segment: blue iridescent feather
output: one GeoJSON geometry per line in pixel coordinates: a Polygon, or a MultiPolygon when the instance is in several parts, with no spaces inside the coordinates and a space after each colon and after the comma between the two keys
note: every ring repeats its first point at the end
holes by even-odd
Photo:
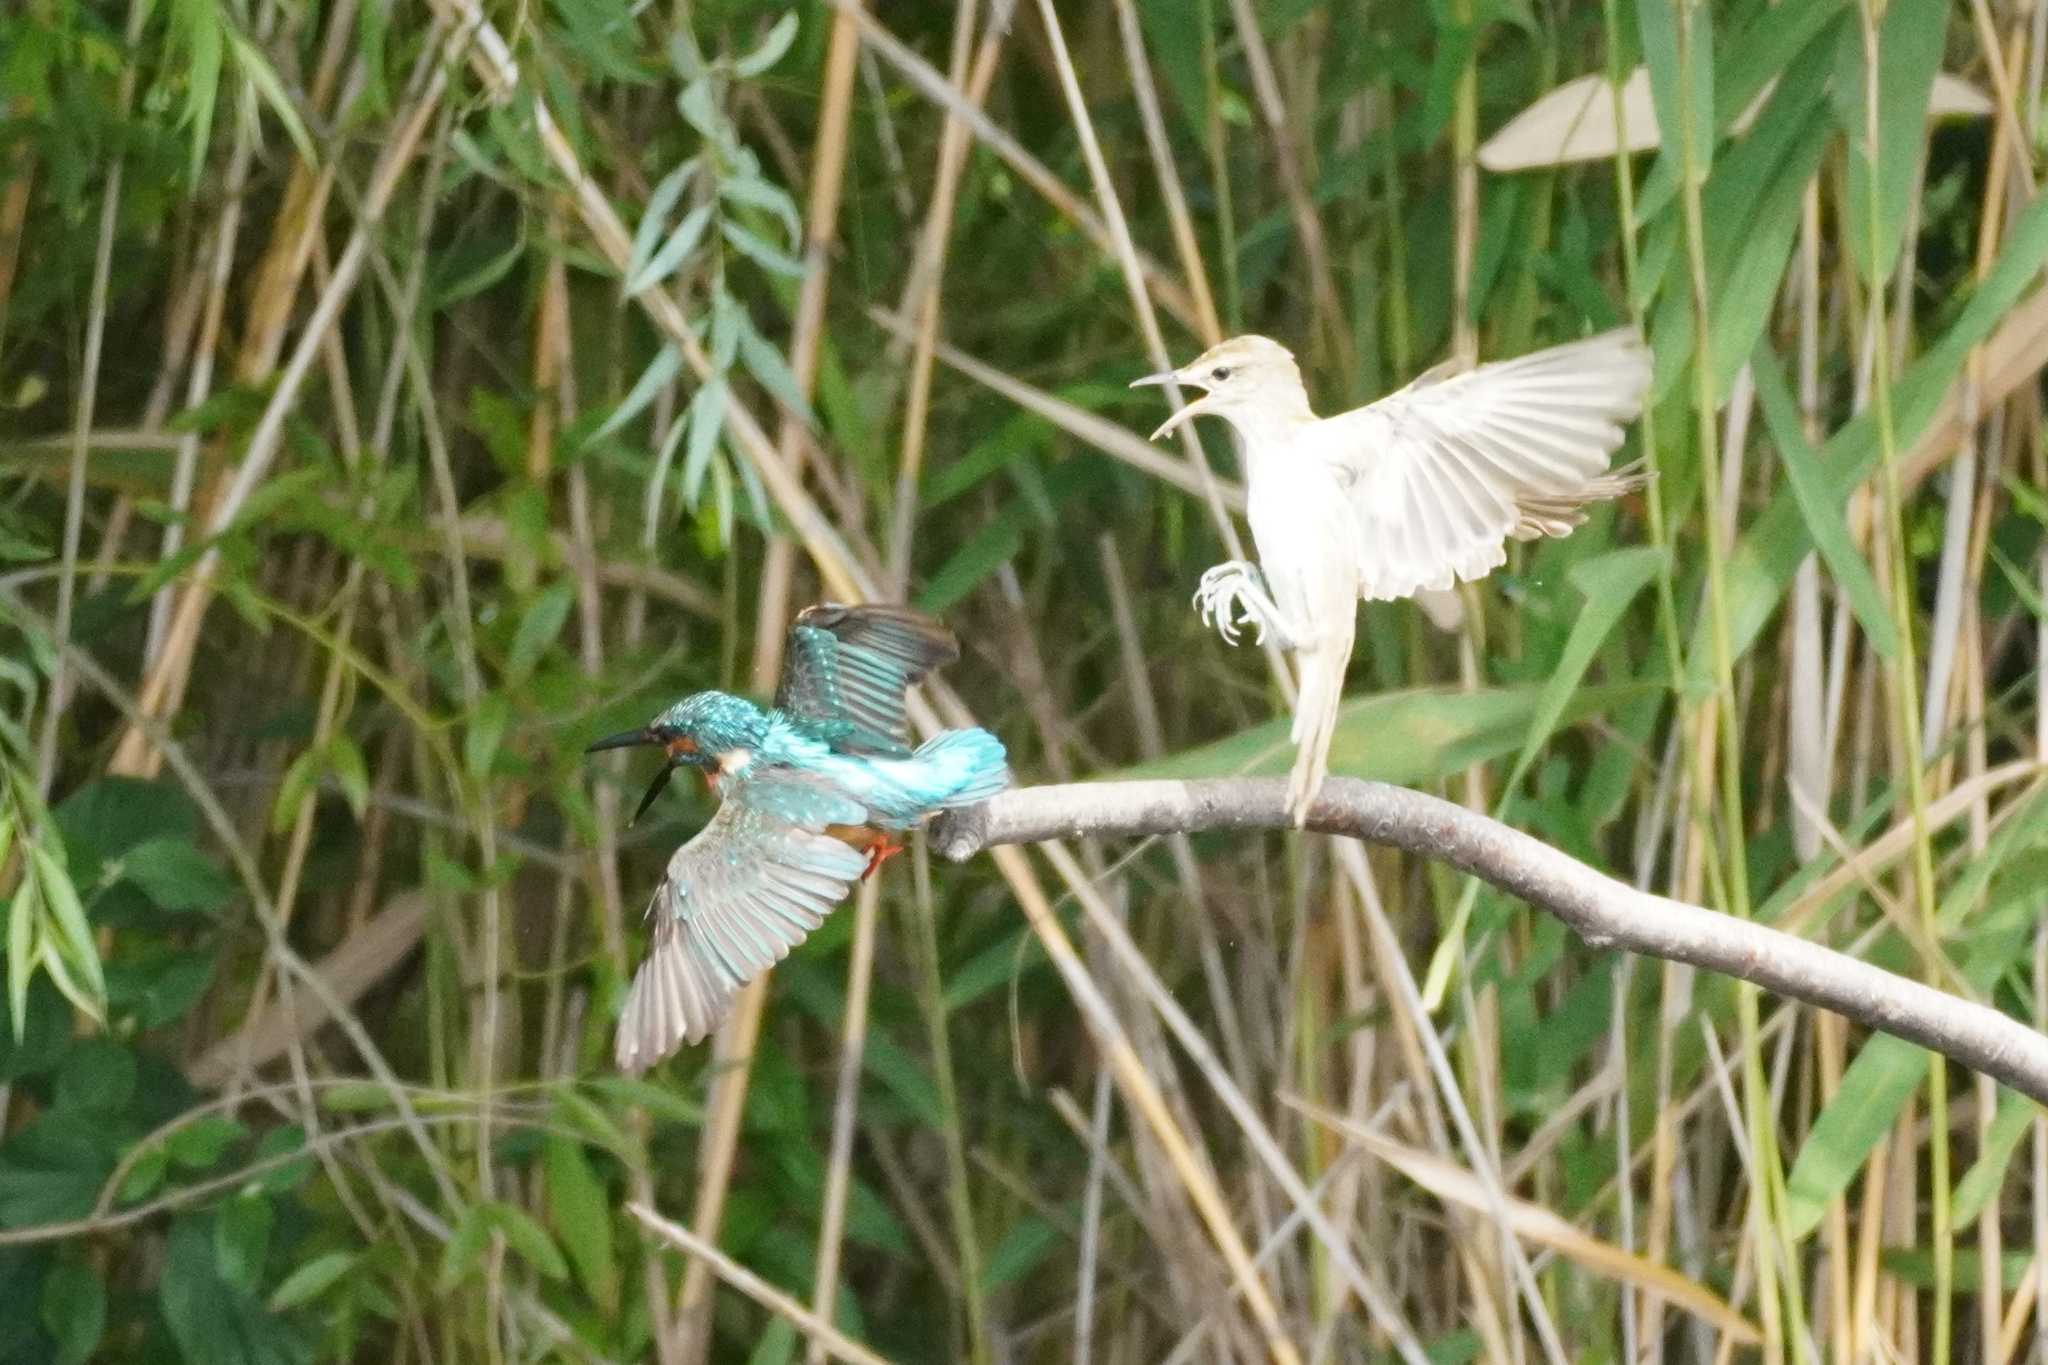
{"type": "Polygon", "coordinates": [[[722,692],[697,693],[667,708],[644,730],[600,741],[593,748],[638,743],[661,745],[668,760],[648,798],[678,765],[701,770],[723,799],[715,817],[674,855],[647,911],[653,922],[653,949],[637,973],[621,1015],[616,1052],[621,1068],[636,1073],[683,1043],[697,1043],[723,1020],[740,988],[788,954],[896,844],[893,837],[937,812],[987,800],[1009,784],[1005,751],[997,737],[979,728],[943,732],[914,749],[909,745],[904,693],[932,669],[958,657],[953,636],[937,623],[902,607],[824,605],[801,613],[789,637],[783,676],[773,708],[722,692]]]}

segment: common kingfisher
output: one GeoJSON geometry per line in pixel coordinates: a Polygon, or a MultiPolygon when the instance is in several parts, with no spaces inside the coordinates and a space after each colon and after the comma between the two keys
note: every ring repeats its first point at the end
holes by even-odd
{"type": "Polygon", "coordinates": [[[908,739],[904,694],[933,669],[958,659],[958,643],[945,626],[900,606],[821,604],[801,611],[792,627],[773,708],[716,690],[697,693],[666,709],[646,727],[597,740],[585,752],[640,745],[658,745],[667,757],[633,817],[643,815],[679,766],[700,771],[722,802],[710,822],[674,854],[646,912],[653,922],[651,950],[630,987],[615,1037],[619,1068],[635,1075],[685,1043],[696,1044],[722,1022],[739,990],[800,943],[848,893],[902,846],[900,835],[936,812],[984,802],[1010,784],[1004,745],[983,728],[944,731],[913,750],[908,739]]]}

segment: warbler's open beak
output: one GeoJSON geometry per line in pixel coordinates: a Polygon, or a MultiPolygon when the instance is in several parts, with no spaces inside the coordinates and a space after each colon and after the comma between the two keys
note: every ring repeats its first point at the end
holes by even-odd
{"type": "MultiPolygon", "coordinates": [[[[1148,439],[1156,441],[1193,417],[1210,410],[1210,395],[1205,394],[1185,404],[1156,429],[1148,439]]],[[[1130,383],[1130,388],[1174,384],[1191,388],[1204,388],[1202,384],[1178,371],[1169,371],[1139,378],[1130,383]]]]}
{"type": "Polygon", "coordinates": [[[1213,395],[1205,394],[1184,405],[1170,416],[1150,435],[1149,440],[1156,441],[1167,435],[1187,421],[1210,410],[1213,405],[1213,395]]]}

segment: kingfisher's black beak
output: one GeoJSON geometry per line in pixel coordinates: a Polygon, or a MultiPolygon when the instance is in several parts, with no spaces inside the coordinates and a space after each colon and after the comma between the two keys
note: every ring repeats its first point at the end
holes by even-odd
{"type": "Polygon", "coordinates": [[[658,771],[628,823],[629,828],[641,818],[654,802],[669,782],[674,770],[674,762],[672,758],[658,771]]]}
{"type": "MultiPolygon", "coordinates": [[[[585,754],[619,748],[655,745],[668,750],[672,736],[664,733],[656,726],[647,727],[619,733],[597,740],[586,747],[585,754]]],[[[670,751],[628,823],[629,827],[637,822],[646,812],[669,782],[678,758],[670,751]]]]}
{"type": "Polygon", "coordinates": [[[611,749],[664,743],[663,739],[655,733],[652,726],[619,733],[598,740],[588,745],[584,752],[588,754],[611,749]]]}

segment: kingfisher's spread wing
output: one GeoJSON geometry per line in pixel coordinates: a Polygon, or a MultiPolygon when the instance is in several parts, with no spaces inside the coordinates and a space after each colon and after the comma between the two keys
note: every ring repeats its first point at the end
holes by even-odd
{"type": "Polygon", "coordinates": [[[675,853],[647,911],[654,921],[651,951],[633,979],[618,1026],[615,1052],[619,1068],[635,1075],[682,1044],[699,1042],[724,1019],[738,990],[780,960],[834,909],[867,865],[863,854],[823,832],[829,824],[859,824],[866,818],[862,805],[828,788],[787,774],[727,780],[727,798],[709,823],[675,853]]]}
{"type": "Polygon", "coordinates": [[[909,753],[904,692],[935,668],[958,658],[958,644],[949,630],[925,616],[900,606],[824,604],[807,608],[797,618],[788,639],[784,666],[775,706],[803,722],[836,750],[902,758],[909,753]]]}
{"type": "Polygon", "coordinates": [[[1446,377],[1434,371],[1385,399],[1315,425],[1317,452],[1337,466],[1359,526],[1359,594],[1366,599],[1397,598],[1483,576],[1505,561],[1505,540],[1565,534],[1584,520],[1584,505],[1618,495],[1641,482],[1639,475],[1607,472],[1609,459],[1624,437],[1623,426],[1638,415],[1650,380],[1651,354],[1634,331],[1623,329],[1446,377]]]}

